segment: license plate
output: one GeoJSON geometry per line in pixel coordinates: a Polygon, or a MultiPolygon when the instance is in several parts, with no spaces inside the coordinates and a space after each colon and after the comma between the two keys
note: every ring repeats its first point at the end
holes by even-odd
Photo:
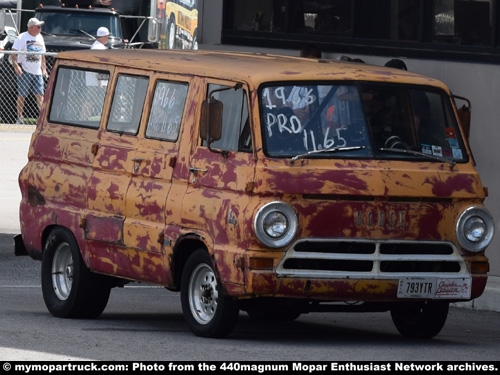
{"type": "Polygon", "coordinates": [[[417,298],[440,299],[470,299],[471,291],[471,278],[447,278],[425,277],[404,277],[399,279],[397,298],[417,298]]]}

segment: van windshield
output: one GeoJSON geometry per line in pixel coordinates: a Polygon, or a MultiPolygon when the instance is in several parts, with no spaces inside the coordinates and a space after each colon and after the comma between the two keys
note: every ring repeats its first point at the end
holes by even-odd
{"type": "Polygon", "coordinates": [[[468,157],[454,115],[450,99],[444,92],[420,86],[381,84],[377,83],[360,83],[352,84],[344,82],[330,85],[321,84],[285,85],[266,86],[260,90],[260,99],[264,137],[265,154],[272,157],[295,157],[301,155],[319,158],[414,158],[430,160],[447,160],[451,162],[465,162],[468,157]]]}

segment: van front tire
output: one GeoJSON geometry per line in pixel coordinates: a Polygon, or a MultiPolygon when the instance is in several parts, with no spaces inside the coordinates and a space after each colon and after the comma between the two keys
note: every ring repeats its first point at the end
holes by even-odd
{"type": "Polygon", "coordinates": [[[427,302],[403,303],[394,306],[390,311],[392,320],[401,335],[408,338],[421,339],[429,339],[439,334],[446,322],[449,309],[449,303],[441,301],[425,301],[427,302]]]}
{"type": "Polygon", "coordinates": [[[63,228],[55,228],[50,234],[46,242],[42,258],[41,280],[43,297],[49,312],[54,316],[62,318],[81,318],[90,319],[98,317],[106,307],[109,298],[111,287],[109,282],[102,276],[91,273],[84,263],[76,241],[71,232],[63,228]]]}
{"type": "Polygon", "coordinates": [[[207,252],[202,249],[198,249],[188,259],[183,271],[181,283],[181,303],[184,317],[192,332],[197,336],[215,338],[221,338],[226,336],[231,332],[235,325],[239,314],[239,309],[236,303],[230,298],[223,295],[222,289],[213,269],[211,260],[207,252]]]}

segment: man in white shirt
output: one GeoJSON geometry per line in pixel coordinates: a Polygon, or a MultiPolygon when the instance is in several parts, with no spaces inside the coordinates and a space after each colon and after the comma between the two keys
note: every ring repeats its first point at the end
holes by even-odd
{"type": "Polygon", "coordinates": [[[23,124],[23,111],[25,99],[29,94],[31,89],[35,95],[38,107],[40,110],[43,99],[44,89],[44,82],[43,78],[47,76],[45,54],[46,50],[44,40],[41,34],[41,28],[44,22],[32,17],[28,22],[28,30],[20,34],[13,44],[12,49],[21,52],[29,52],[17,55],[12,54],[12,61],[16,75],[18,76],[18,91],[17,106],[18,118],[17,123],[23,124]]]}
{"type": "MultiPolygon", "coordinates": [[[[90,72],[86,72],[86,87],[87,85],[86,95],[87,101],[83,104],[81,118],[86,121],[94,114],[100,114],[104,100],[105,92],[108,81],[108,77],[101,77],[98,73],[90,72]]],[[[90,49],[97,50],[105,50],[109,48],[106,45],[109,38],[109,30],[105,27],[99,27],[96,34],[96,39],[90,49]]]]}
{"type": "Polygon", "coordinates": [[[91,49],[107,49],[106,43],[108,42],[109,36],[109,30],[105,27],[101,27],[97,30],[96,41],[92,44],[91,49]]]}

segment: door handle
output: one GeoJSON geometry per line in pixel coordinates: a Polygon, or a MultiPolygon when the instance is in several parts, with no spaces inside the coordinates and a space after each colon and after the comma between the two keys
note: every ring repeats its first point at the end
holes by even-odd
{"type": "Polygon", "coordinates": [[[194,167],[190,167],[189,169],[192,174],[193,174],[193,178],[192,182],[195,183],[197,182],[196,178],[198,174],[199,173],[203,173],[203,174],[207,172],[207,169],[198,168],[194,167]]]}
{"type": "Polygon", "coordinates": [[[134,163],[134,172],[137,172],[139,169],[140,164],[144,161],[146,160],[143,158],[133,158],[132,160],[134,163]]]}
{"type": "Polygon", "coordinates": [[[207,171],[207,169],[198,168],[194,167],[190,167],[190,172],[194,174],[192,175],[196,175],[195,176],[199,173],[206,173],[207,171]]]}

